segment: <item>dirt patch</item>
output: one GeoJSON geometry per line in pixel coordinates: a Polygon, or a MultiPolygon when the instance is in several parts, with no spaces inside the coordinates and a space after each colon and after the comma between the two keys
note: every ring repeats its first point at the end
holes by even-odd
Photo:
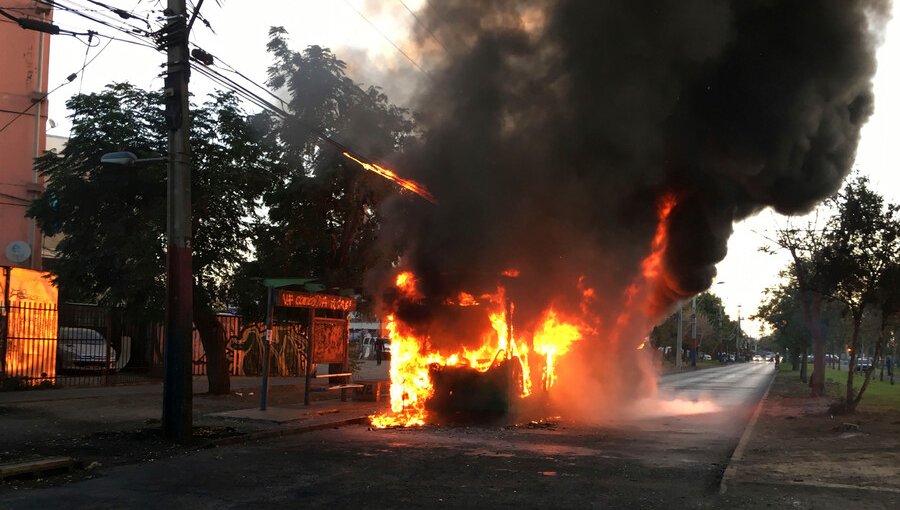
{"type": "Polygon", "coordinates": [[[795,373],[782,373],[776,378],[743,458],[737,465],[737,482],[851,486],[883,491],[900,491],[900,410],[879,408],[867,409],[863,401],[856,414],[837,416],[828,413],[829,405],[834,401],[834,397],[808,398],[808,387],[799,381],[795,373]]]}

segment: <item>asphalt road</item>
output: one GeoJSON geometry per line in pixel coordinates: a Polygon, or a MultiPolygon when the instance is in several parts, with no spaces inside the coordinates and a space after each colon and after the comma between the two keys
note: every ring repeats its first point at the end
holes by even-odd
{"type": "Polygon", "coordinates": [[[419,429],[370,430],[364,426],[354,426],[190,453],[155,462],[101,470],[98,478],[66,485],[2,495],[0,508],[300,508],[621,508],[719,508],[723,502],[717,495],[719,479],[755,405],[767,387],[774,370],[770,364],[740,364],[662,377],[660,384],[660,401],[614,423],[595,425],[561,422],[548,426],[427,427],[419,429]]]}

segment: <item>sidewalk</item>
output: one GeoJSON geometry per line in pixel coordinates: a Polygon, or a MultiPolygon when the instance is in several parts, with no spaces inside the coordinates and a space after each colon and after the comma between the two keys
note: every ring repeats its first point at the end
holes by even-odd
{"type": "MultiPolygon", "coordinates": [[[[294,377],[270,377],[266,411],[259,411],[260,377],[232,377],[230,395],[208,395],[206,377],[193,377],[193,406],[194,442],[190,445],[173,445],[162,437],[160,429],[162,406],[162,384],[158,382],[141,385],[41,390],[0,393],[0,463],[17,462],[51,456],[72,456],[79,465],[96,467],[154,460],[197,448],[362,422],[370,415],[387,408],[389,404],[383,395],[381,402],[354,401],[349,390],[347,402],[340,402],[340,391],[317,391],[310,394],[313,400],[308,407],[303,405],[304,379],[294,377]]],[[[387,378],[387,363],[377,368],[374,362],[365,361],[355,376],[356,380],[387,378]]],[[[74,477],[83,476],[77,469],[74,477]]]]}
{"type": "Polygon", "coordinates": [[[832,416],[825,412],[834,397],[808,398],[808,387],[799,381],[797,373],[788,371],[778,374],[767,398],[763,402],[758,421],[749,432],[746,448],[741,456],[732,460],[732,466],[723,481],[727,488],[724,499],[739,508],[755,508],[754,502],[780,503],[793,508],[858,508],[864,502],[867,509],[896,508],[900,501],[900,409],[868,407],[864,396],[856,415],[832,416]]]}

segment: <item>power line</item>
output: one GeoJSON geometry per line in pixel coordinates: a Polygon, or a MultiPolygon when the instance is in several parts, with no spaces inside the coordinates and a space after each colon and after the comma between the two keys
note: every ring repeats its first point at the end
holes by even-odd
{"type": "Polygon", "coordinates": [[[344,0],[345,4],[365,21],[384,39],[390,44],[426,77],[432,79],[430,75],[414,60],[402,49],[395,43],[361,12],[352,5],[348,0],[344,0]]]}
{"type": "MultiPolygon", "coordinates": [[[[106,17],[113,21],[105,21],[100,19],[96,16],[89,15],[83,12],[78,9],[62,3],[58,0],[36,0],[36,1],[71,13],[75,15],[102,25],[130,36],[135,37],[139,35],[149,35],[149,30],[132,25],[128,23],[123,23],[107,14],[98,12],[97,15],[106,17]]],[[[72,3],[78,7],[84,7],[80,5],[72,3]]]]}
{"type": "MultiPolygon", "coordinates": [[[[275,114],[284,119],[292,116],[282,108],[261,97],[244,86],[218,72],[214,69],[204,66],[194,66],[195,70],[217,83],[234,92],[240,97],[265,110],[275,114]]],[[[148,45],[145,38],[155,35],[147,31],[126,23],[131,30],[126,29],[119,25],[109,23],[84,14],[56,0],[35,0],[41,3],[58,7],[89,20],[121,32],[137,40],[136,44],[151,47],[161,52],[161,47],[148,45]]],[[[321,129],[296,119],[300,123],[304,125],[310,132],[342,153],[354,153],[365,159],[362,155],[334,139],[321,129]]],[[[284,106],[284,101],[272,92],[250,79],[229,64],[222,62],[233,72],[254,86],[259,88],[276,99],[284,106]]],[[[114,39],[124,42],[130,42],[94,32],[98,36],[108,37],[110,41],[92,58],[83,64],[81,71],[91,64],[114,39]]],[[[427,73],[404,52],[391,41],[387,39],[392,45],[422,72],[425,76],[430,78],[427,73]]],[[[78,73],[74,73],[67,77],[67,82],[61,84],[44,95],[41,101],[64,85],[74,80],[78,73]]],[[[0,133],[20,117],[29,111],[36,103],[35,102],[0,129],[0,133]]],[[[358,14],[371,24],[361,13],[348,4],[358,14]]],[[[373,24],[373,28],[386,38],[373,24]]],[[[203,4],[200,0],[195,10],[203,4]]],[[[209,55],[198,46],[194,45],[198,49],[209,55]]],[[[197,62],[203,62],[195,56],[197,62]]]]}
{"type": "Polygon", "coordinates": [[[27,113],[37,104],[44,101],[48,96],[63,86],[73,81],[77,77],[77,73],[71,73],[66,79],[66,81],[44,94],[42,96],[39,100],[35,101],[25,109],[20,112],[0,129],[0,134],[4,131],[15,121],[27,113]]]}
{"type": "MultiPolygon", "coordinates": [[[[81,70],[83,71],[86,65],[87,65],[87,61],[89,53],[91,46],[90,44],[93,38],[93,34],[89,35],[88,43],[86,46],[84,58],[83,63],[81,70]]],[[[78,93],[81,94],[83,84],[84,72],[80,72],[79,85],[78,93]]],[[[107,44],[111,43],[110,39],[107,44]]]]}
{"type": "Polygon", "coordinates": [[[415,12],[402,0],[398,0],[403,7],[407,10],[414,19],[416,23],[423,27],[433,40],[437,42],[445,52],[449,52],[446,47],[428,26],[423,23],[415,12]]]}
{"type": "MultiPolygon", "coordinates": [[[[137,44],[156,49],[155,46],[140,42],[134,42],[109,36],[90,31],[87,33],[78,35],[95,35],[109,38],[105,46],[98,51],[90,60],[86,59],[79,71],[73,73],[66,77],[66,81],[42,95],[39,101],[35,101],[26,108],[18,113],[0,129],[0,133],[6,130],[10,125],[30,111],[37,104],[43,101],[51,94],[58,90],[65,85],[71,82],[80,75],[83,77],[83,73],[87,66],[94,62],[106,48],[110,45],[113,40],[137,44]]],[[[140,5],[142,0],[139,0],[135,6],[135,10],[140,5]]],[[[50,3],[46,1],[37,0],[42,3],[50,3]]],[[[85,55],[87,58],[87,49],[85,55]]]]}

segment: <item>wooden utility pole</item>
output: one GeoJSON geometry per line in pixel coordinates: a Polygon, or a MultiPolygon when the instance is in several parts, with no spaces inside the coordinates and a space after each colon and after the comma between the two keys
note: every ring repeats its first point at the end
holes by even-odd
{"type": "Polygon", "coordinates": [[[696,295],[692,297],[691,304],[691,366],[696,368],[698,346],[697,337],[697,322],[696,295]]]}
{"type": "Polygon", "coordinates": [[[682,309],[683,307],[681,302],[679,302],[676,318],[677,325],[676,330],[675,366],[678,370],[682,368],[682,362],[681,355],[683,343],[683,333],[682,329],[683,313],[682,309]]]}
{"type": "Polygon", "coordinates": [[[167,50],[167,70],[164,89],[166,115],[169,127],[167,181],[167,285],[164,386],[162,422],[164,435],[169,439],[181,442],[187,442],[192,436],[192,279],[190,165],[188,85],[190,72],[186,0],[168,0],[167,8],[164,12],[168,21],[161,39],[167,50]]]}

